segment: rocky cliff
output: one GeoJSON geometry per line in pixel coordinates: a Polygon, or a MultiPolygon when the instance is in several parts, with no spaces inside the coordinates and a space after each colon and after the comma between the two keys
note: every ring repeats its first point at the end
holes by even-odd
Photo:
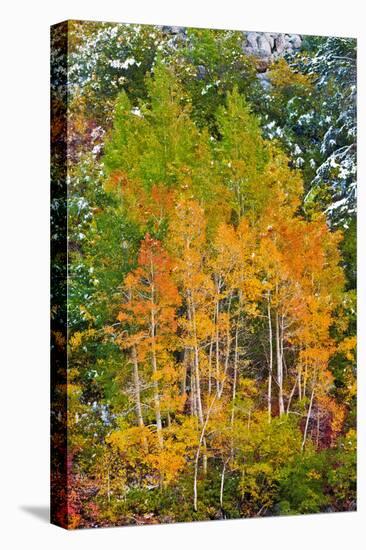
{"type": "Polygon", "coordinates": [[[243,44],[243,49],[247,54],[255,56],[259,59],[258,68],[259,71],[265,71],[271,61],[278,59],[287,53],[292,54],[301,48],[302,40],[301,36],[297,34],[269,33],[267,32],[246,32],[243,44]]]}

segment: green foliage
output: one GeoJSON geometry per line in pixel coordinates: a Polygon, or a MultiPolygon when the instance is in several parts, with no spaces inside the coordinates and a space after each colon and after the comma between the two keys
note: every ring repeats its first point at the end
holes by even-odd
{"type": "Polygon", "coordinates": [[[356,509],[357,491],[357,450],[356,448],[357,444],[356,431],[353,428],[346,433],[345,437],[341,438],[339,442],[333,458],[333,463],[336,467],[327,469],[327,480],[332,492],[333,501],[339,511],[346,509],[352,510],[356,509]]]}
{"type": "Polygon", "coordinates": [[[284,467],[281,473],[279,481],[279,493],[280,497],[279,504],[280,513],[288,515],[295,514],[314,513],[325,510],[326,506],[330,504],[330,497],[325,493],[327,479],[326,477],[329,466],[329,459],[326,453],[317,453],[310,451],[284,467]]]}
{"type": "MultiPolygon", "coordinates": [[[[219,107],[225,103],[226,94],[236,88],[248,98],[253,98],[260,88],[256,76],[254,61],[243,54],[242,46],[243,38],[241,32],[198,29],[187,29],[187,46],[177,54],[177,73],[189,94],[192,102],[192,116],[199,127],[207,126],[215,137],[218,131],[217,122],[215,115],[219,107]]],[[[174,55],[171,61],[174,63],[174,55]]]]}

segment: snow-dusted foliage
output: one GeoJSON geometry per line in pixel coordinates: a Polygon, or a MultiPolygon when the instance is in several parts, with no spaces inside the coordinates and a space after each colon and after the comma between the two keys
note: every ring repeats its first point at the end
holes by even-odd
{"type": "Polygon", "coordinates": [[[307,197],[308,201],[326,200],[325,209],[333,224],[348,227],[349,218],[354,216],[356,209],[356,149],[357,125],[356,116],[356,39],[330,37],[322,40],[316,53],[302,58],[299,65],[305,73],[314,77],[316,89],[323,99],[319,112],[326,130],[320,143],[321,162],[311,183],[310,190],[307,197]]]}
{"type": "Polygon", "coordinates": [[[286,150],[294,167],[301,168],[305,182],[305,208],[325,211],[331,225],[347,227],[349,222],[348,218],[354,216],[356,205],[356,42],[352,39],[329,37],[305,37],[302,43],[302,49],[300,53],[289,54],[268,68],[268,76],[271,86],[265,90],[263,103],[258,105],[257,110],[262,119],[262,125],[265,136],[270,139],[279,141],[286,150]]]}

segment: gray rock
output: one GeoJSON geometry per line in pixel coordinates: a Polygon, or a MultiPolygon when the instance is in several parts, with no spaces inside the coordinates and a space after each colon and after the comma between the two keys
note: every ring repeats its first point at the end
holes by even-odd
{"type": "Polygon", "coordinates": [[[183,34],[185,33],[185,29],[184,27],[172,26],[170,32],[173,34],[183,34]]]}
{"type": "Polygon", "coordinates": [[[265,91],[268,91],[271,87],[271,83],[269,78],[267,74],[265,73],[259,73],[258,72],[257,77],[262,87],[265,91]]]}
{"type": "Polygon", "coordinates": [[[285,43],[286,45],[285,39],[283,34],[280,34],[276,37],[275,42],[275,47],[277,54],[281,54],[284,52],[285,48],[285,43]]]}
{"type": "Polygon", "coordinates": [[[257,50],[258,48],[258,43],[257,41],[258,33],[254,32],[249,32],[247,35],[247,40],[249,48],[250,46],[253,50],[257,50]]]}
{"type": "Polygon", "coordinates": [[[262,57],[266,57],[271,55],[272,51],[271,46],[266,37],[264,34],[260,34],[258,38],[258,45],[259,53],[262,57]]]}
{"type": "Polygon", "coordinates": [[[293,48],[297,49],[301,47],[302,43],[301,37],[298,35],[291,35],[289,41],[290,39],[291,45],[292,43],[293,48]]]}
{"type": "Polygon", "coordinates": [[[274,47],[275,40],[273,34],[269,33],[264,33],[264,35],[268,42],[272,50],[274,47]]]}
{"type": "Polygon", "coordinates": [[[197,78],[200,80],[204,79],[207,73],[206,67],[202,65],[198,65],[197,68],[197,78]]]}
{"type": "Polygon", "coordinates": [[[243,48],[243,52],[256,58],[256,68],[258,73],[263,73],[267,71],[269,65],[274,61],[282,57],[286,54],[292,54],[301,47],[301,36],[292,34],[276,33],[249,32],[247,33],[243,33],[244,39],[242,47],[243,48]]]}
{"type": "Polygon", "coordinates": [[[162,28],[163,32],[169,33],[175,35],[180,34],[184,34],[186,33],[186,29],[185,27],[173,26],[163,26],[162,28]]]}

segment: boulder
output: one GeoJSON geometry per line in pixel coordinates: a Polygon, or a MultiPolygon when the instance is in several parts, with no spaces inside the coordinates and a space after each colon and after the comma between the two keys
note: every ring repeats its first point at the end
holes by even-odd
{"type": "Polygon", "coordinates": [[[264,33],[264,35],[268,42],[272,50],[274,47],[275,40],[273,34],[269,33],[264,33]]]}
{"type": "Polygon", "coordinates": [[[162,28],[163,32],[164,32],[175,35],[181,34],[185,34],[186,33],[186,29],[185,27],[173,26],[163,26],[162,28]]]}
{"type": "Polygon", "coordinates": [[[292,46],[294,49],[298,49],[300,48],[302,44],[302,40],[300,36],[301,35],[290,35],[289,41],[291,42],[292,46]]]}
{"type": "Polygon", "coordinates": [[[198,65],[197,68],[197,79],[201,80],[204,79],[207,73],[206,67],[202,65],[198,65]]]}
{"type": "Polygon", "coordinates": [[[281,54],[284,53],[285,48],[286,44],[285,38],[283,34],[278,34],[275,40],[275,49],[277,54],[281,54]]]}
{"type": "Polygon", "coordinates": [[[267,57],[271,56],[272,50],[271,46],[267,38],[264,34],[260,34],[257,41],[258,43],[258,47],[259,55],[262,57],[267,57]]]}
{"type": "Polygon", "coordinates": [[[243,46],[243,52],[256,58],[256,67],[258,73],[262,73],[267,70],[270,63],[282,57],[286,54],[292,54],[301,47],[302,40],[300,35],[277,33],[247,32],[249,33],[243,33],[244,37],[243,46]]]}
{"type": "Polygon", "coordinates": [[[271,87],[271,83],[267,73],[263,72],[264,73],[259,73],[258,72],[257,77],[262,87],[265,91],[269,90],[271,87]]]}
{"type": "Polygon", "coordinates": [[[257,50],[258,48],[258,44],[257,39],[259,35],[255,32],[249,32],[247,35],[247,40],[248,46],[254,50],[257,50]]]}
{"type": "Polygon", "coordinates": [[[266,72],[271,62],[271,58],[267,57],[265,58],[257,58],[256,65],[256,70],[258,74],[261,74],[266,72]]]}

